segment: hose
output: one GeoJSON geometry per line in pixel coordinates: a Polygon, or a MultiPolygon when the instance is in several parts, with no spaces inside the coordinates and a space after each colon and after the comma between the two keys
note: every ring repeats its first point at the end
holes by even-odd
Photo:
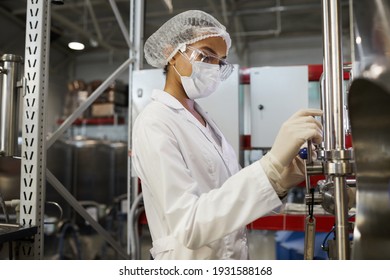
{"type": "MultiPolygon", "coordinates": [[[[46,204],[53,205],[59,210],[59,214],[60,214],[58,219],[57,220],[57,221],[61,221],[63,217],[63,210],[61,206],[56,202],[52,201],[47,201],[46,204]]],[[[44,224],[53,224],[57,223],[56,221],[54,222],[44,222],[44,224]]]]}
{"type": "Polygon", "coordinates": [[[63,260],[64,258],[65,260],[64,253],[64,245],[66,237],[67,232],[70,231],[76,244],[77,254],[77,259],[81,260],[81,244],[77,234],[77,230],[74,225],[73,225],[70,223],[66,223],[62,229],[61,232],[59,243],[59,259],[63,260]]]}

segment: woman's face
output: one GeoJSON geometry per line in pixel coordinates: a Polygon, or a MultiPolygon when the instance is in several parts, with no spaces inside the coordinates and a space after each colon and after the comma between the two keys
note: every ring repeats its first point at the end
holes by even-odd
{"type": "MultiPolygon", "coordinates": [[[[191,49],[196,49],[208,54],[210,54],[222,59],[226,59],[227,50],[227,46],[225,40],[221,37],[210,37],[190,45],[191,49]]],[[[193,51],[187,48],[184,55],[178,52],[174,58],[171,62],[176,68],[180,75],[185,76],[190,76],[192,72],[192,66],[188,58],[184,56],[190,57],[193,51]]]]}

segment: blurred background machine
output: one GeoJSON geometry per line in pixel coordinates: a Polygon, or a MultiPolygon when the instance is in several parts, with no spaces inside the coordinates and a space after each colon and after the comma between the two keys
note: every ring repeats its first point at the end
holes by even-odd
{"type": "MultiPolygon", "coordinates": [[[[48,151],[47,158],[47,166],[52,172],[87,211],[90,215],[117,238],[125,242],[124,238],[126,226],[125,211],[122,207],[123,200],[126,200],[127,194],[126,180],[127,176],[127,146],[125,142],[91,139],[79,136],[74,139],[56,141],[48,151]]],[[[51,243],[46,242],[46,257],[94,259],[109,259],[118,257],[113,251],[109,250],[104,241],[82,217],[78,215],[59,193],[48,182],[46,197],[47,201],[56,201],[63,209],[63,217],[57,224],[60,228],[47,234],[57,235],[57,238],[51,238],[51,243]],[[66,224],[69,231],[76,231],[79,241],[78,250],[81,257],[74,252],[67,255],[59,250],[59,245],[69,241],[69,234],[60,234],[66,224]]],[[[53,210],[46,213],[55,216],[53,210]]]]}
{"type": "MultiPolygon", "coordinates": [[[[66,188],[80,203],[94,219],[100,223],[125,246],[126,242],[126,209],[123,204],[127,196],[127,145],[125,141],[115,140],[113,136],[105,139],[95,139],[84,136],[65,138],[55,142],[47,152],[46,165],[61,181],[66,188]]],[[[0,250],[1,259],[7,258],[14,259],[16,241],[32,235],[36,232],[36,227],[21,227],[19,218],[21,170],[20,113],[23,82],[21,78],[22,58],[11,54],[5,54],[0,57],[0,106],[0,239],[1,243],[0,250]]],[[[45,193],[44,230],[45,238],[45,258],[77,258],[90,259],[103,258],[107,259],[118,257],[91,228],[72,208],[63,197],[48,183],[45,193]]],[[[126,86],[118,81],[107,89],[96,104],[108,104],[127,108],[126,86]]],[[[64,107],[64,115],[70,115],[88,96],[87,86],[81,81],[74,81],[71,85],[68,102],[64,107]]],[[[117,112],[113,106],[107,114],[98,114],[97,117],[113,117],[117,112]]],[[[91,84],[92,91],[103,82],[98,81],[91,84]]]]}
{"type": "MultiPolygon", "coordinates": [[[[80,137],[74,139],[56,141],[48,151],[47,158],[47,166],[87,211],[88,213],[126,247],[126,208],[123,204],[127,197],[127,146],[126,142],[91,139],[80,137]]],[[[78,215],[64,198],[48,182],[46,190],[45,211],[44,215],[45,253],[45,259],[107,259],[118,258],[118,256],[91,227],[87,222],[78,215]]],[[[19,224],[16,210],[20,195],[20,159],[8,157],[0,157],[0,190],[2,197],[1,223],[6,222],[12,224],[19,224]]],[[[0,255],[4,258],[9,250],[3,249],[0,255]]]]}
{"type": "Polygon", "coordinates": [[[353,66],[355,78],[350,87],[348,101],[356,164],[357,188],[357,197],[356,222],[353,236],[352,259],[390,259],[390,226],[387,222],[390,217],[390,88],[390,5],[389,1],[365,1],[353,1],[355,27],[354,40],[355,59],[353,66]]]}
{"type": "Polygon", "coordinates": [[[0,93],[0,156],[16,156],[18,152],[19,117],[19,113],[21,96],[21,91],[17,90],[22,87],[21,70],[22,57],[11,54],[5,54],[0,57],[0,82],[1,86],[0,93]]]}

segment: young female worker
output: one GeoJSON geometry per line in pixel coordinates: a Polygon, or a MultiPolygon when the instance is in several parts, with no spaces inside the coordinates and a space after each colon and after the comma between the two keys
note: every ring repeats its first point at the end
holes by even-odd
{"type": "Polygon", "coordinates": [[[245,226],[281,205],[281,198],[285,196],[289,188],[303,180],[303,164],[296,156],[301,146],[310,138],[316,143],[322,140],[322,126],[312,117],[323,114],[320,110],[303,110],[298,112],[283,124],[272,148],[262,159],[241,170],[234,151],[210,116],[196,103],[195,99],[205,97],[213,93],[221,82],[231,74],[234,67],[225,60],[232,42],[224,26],[209,14],[201,11],[187,11],[172,18],[157,30],[146,42],[144,48],[146,59],[150,65],[166,69],[166,81],[164,90],[155,90],[152,95],[152,101],[141,113],[134,124],[133,135],[132,160],[137,174],[141,180],[146,213],[153,242],[151,253],[154,259],[249,259],[245,226]]]}

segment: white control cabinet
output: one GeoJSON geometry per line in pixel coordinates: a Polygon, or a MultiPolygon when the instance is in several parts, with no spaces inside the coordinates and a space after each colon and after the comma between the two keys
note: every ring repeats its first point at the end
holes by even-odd
{"type": "MultiPolygon", "coordinates": [[[[233,146],[238,159],[239,153],[239,66],[235,65],[234,71],[226,81],[222,82],[215,93],[208,97],[196,100],[200,105],[212,118],[217,124],[229,142],[233,146]]],[[[162,69],[152,69],[150,70],[141,70],[133,72],[133,80],[132,95],[133,101],[132,120],[134,124],[135,119],[141,111],[150,101],[151,94],[154,89],[163,89],[165,82],[165,76],[162,69]]]]}
{"type": "MultiPolygon", "coordinates": [[[[286,67],[258,67],[250,69],[250,84],[251,106],[251,146],[254,148],[269,148],[271,147],[282,124],[286,120],[294,113],[300,109],[308,108],[308,92],[309,88],[308,77],[308,66],[288,66],[286,67]]],[[[284,140],[289,141],[289,139],[284,140]]]]}

